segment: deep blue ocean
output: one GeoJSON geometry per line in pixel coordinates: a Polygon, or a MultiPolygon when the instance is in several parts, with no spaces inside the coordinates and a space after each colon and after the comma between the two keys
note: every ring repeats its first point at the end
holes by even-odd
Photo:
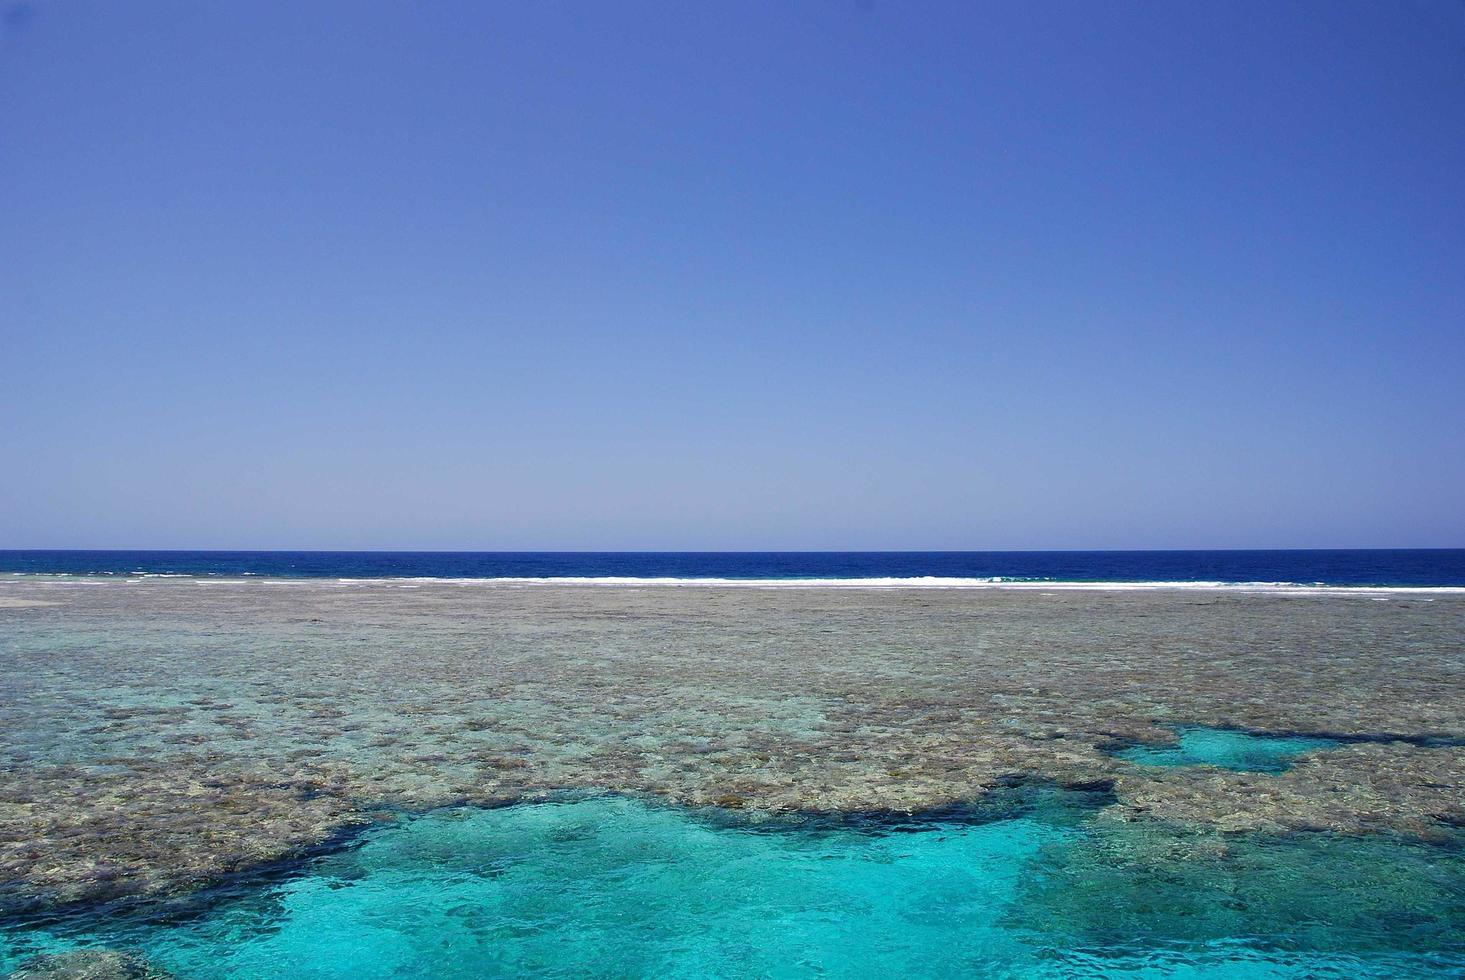
{"type": "Polygon", "coordinates": [[[1064,551],[972,552],[435,552],[0,550],[0,572],[83,575],[176,574],[201,576],[522,578],[576,577],[780,579],[847,579],[920,577],[1108,582],[1275,582],[1336,585],[1420,586],[1465,586],[1465,549],[1416,549],[1408,550],[1064,551]]]}

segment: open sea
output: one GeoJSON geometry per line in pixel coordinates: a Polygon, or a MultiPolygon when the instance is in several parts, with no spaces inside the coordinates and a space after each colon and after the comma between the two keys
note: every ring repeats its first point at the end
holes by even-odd
{"type": "Polygon", "coordinates": [[[979,552],[349,552],[309,551],[0,551],[0,572],[81,575],[165,575],[378,578],[592,578],[782,580],[933,579],[977,581],[1256,583],[1356,586],[1465,586],[1465,549],[1412,549],[1406,550],[1058,551],[979,552]]]}

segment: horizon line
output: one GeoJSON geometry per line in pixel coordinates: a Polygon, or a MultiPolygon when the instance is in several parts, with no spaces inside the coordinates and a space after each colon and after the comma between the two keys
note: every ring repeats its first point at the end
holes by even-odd
{"type": "Polygon", "coordinates": [[[1465,546],[1284,547],[1112,548],[1058,548],[851,549],[505,549],[321,548],[158,548],[112,547],[22,548],[0,547],[0,553],[132,553],[179,554],[213,553],[218,554],[379,554],[500,555],[730,555],[776,554],[791,555],[836,554],[905,555],[968,554],[1100,554],[1227,553],[1465,551],[1465,546]]]}

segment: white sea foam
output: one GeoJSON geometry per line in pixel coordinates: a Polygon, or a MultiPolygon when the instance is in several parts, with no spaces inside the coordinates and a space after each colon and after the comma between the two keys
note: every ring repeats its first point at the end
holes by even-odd
{"type": "Polygon", "coordinates": [[[465,587],[533,587],[714,588],[782,590],[988,590],[1031,591],[1050,596],[1065,592],[1118,592],[1181,591],[1288,596],[1348,595],[1366,597],[1465,595],[1465,586],[1372,586],[1285,582],[1173,581],[1064,581],[987,577],[756,578],[585,576],[539,577],[452,577],[406,576],[355,578],[194,576],[177,573],[145,573],[127,578],[13,573],[7,579],[17,583],[29,580],[54,587],[149,581],[164,586],[171,580],[191,581],[199,585],[280,586],[334,585],[338,587],[393,586],[403,588],[437,585],[465,587]]]}
{"type": "Polygon", "coordinates": [[[1048,594],[1064,591],[1094,591],[1117,592],[1166,590],[1294,595],[1322,595],[1341,594],[1367,596],[1458,594],[1465,595],[1465,586],[1367,586],[1282,582],[1172,581],[1066,581],[1015,579],[1001,577],[969,578],[924,576],[914,577],[824,578],[622,577],[618,576],[566,576],[558,577],[482,577],[342,578],[334,580],[341,585],[367,585],[405,582],[472,587],[511,587],[546,586],[859,590],[919,590],[924,589],[1037,591],[1048,594]]]}

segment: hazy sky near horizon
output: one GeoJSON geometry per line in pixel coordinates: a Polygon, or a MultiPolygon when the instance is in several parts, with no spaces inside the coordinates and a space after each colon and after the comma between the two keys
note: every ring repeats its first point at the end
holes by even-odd
{"type": "Polygon", "coordinates": [[[1465,546],[1465,7],[1458,3],[760,3],[0,2],[0,547],[599,549],[1465,546]]]}

